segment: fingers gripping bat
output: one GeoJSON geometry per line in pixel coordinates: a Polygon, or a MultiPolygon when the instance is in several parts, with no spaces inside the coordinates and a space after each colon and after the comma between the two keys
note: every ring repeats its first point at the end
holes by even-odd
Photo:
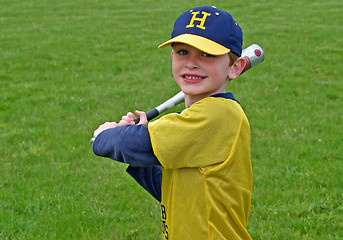
{"type": "MultiPolygon", "coordinates": [[[[243,50],[242,52],[242,56],[245,60],[246,61],[246,65],[244,69],[241,74],[260,63],[264,60],[264,52],[262,48],[258,45],[257,44],[253,44],[243,50]]],[[[181,91],[175,95],[158,106],[147,112],[146,111],[147,119],[148,121],[156,117],[162,113],[175,106],[183,102],[184,102],[184,95],[182,91],[181,91]]],[[[135,120],[135,124],[137,124],[140,120],[141,119],[137,118],[135,120]]],[[[91,138],[90,145],[94,142],[95,138],[91,138]]]]}
{"type": "MultiPolygon", "coordinates": [[[[260,63],[264,60],[264,54],[263,50],[260,46],[256,44],[253,44],[248,47],[242,51],[242,56],[245,60],[246,61],[246,65],[244,69],[241,74],[260,63]]],[[[181,91],[174,96],[161,104],[155,108],[147,112],[146,111],[148,121],[156,117],[167,110],[183,102],[184,100],[184,95],[182,91],[181,91]]],[[[136,117],[135,121],[136,125],[140,120],[141,119],[137,118],[136,117]]]]}

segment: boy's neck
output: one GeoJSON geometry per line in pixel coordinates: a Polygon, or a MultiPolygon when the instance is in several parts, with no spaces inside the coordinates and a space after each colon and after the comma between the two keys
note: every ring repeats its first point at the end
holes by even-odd
{"type": "Polygon", "coordinates": [[[198,96],[185,95],[185,107],[188,108],[196,102],[204,98],[205,97],[201,97],[197,95],[198,96]]]}
{"type": "Polygon", "coordinates": [[[221,93],[225,93],[225,91],[221,92],[219,92],[209,95],[189,95],[185,94],[185,107],[188,108],[195,103],[207,97],[211,96],[215,94],[221,93]]]}

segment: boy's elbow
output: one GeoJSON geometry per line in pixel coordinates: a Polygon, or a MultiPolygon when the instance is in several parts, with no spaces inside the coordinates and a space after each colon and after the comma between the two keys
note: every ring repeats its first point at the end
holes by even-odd
{"type": "Polygon", "coordinates": [[[115,133],[114,129],[108,129],[110,130],[106,130],[101,133],[96,137],[92,146],[92,149],[95,155],[103,157],[113,158],[117,156],[118,150],[122,147],[118,138],[115,133]]]}

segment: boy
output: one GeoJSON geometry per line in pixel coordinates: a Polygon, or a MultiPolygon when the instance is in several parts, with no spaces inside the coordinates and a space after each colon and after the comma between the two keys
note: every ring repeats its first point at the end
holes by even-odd
{"type": "Polygon", "coordinates": [[[205,6],[192,9],[181,15],[175,22],[171,39],[158,47],[172,45],[172,68],[174,79],[185,95],[186,109],[179,113],[168,114],[148,124],[145,113],[136,111],[140,119],[139,125],[134,125],[135,114],[129,113],[118,123],[104,123],[94,133],[95,140],[92,148],[95,154],[129,164],[127,171],[133,178],[161,203],[162,232],[164,239],[181,240],[195,239],[199,240],[206,239],[216,240],[223,239],[252,239],[246,230],[251,201],[252,189],[252,171],[250,157],[250,130],[248,121],[238,102],[231,93],[225,93],[227,82],[237,77],[244,69],[245,61],[241,57],[243,35],[240,27],[228,12],[213,7],[205,6]]]}

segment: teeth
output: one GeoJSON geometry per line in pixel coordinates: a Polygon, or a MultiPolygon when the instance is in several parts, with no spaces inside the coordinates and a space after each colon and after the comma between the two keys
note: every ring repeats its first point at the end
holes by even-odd
{"type": "Polygon", "coordinates": [[[202,77],[189,76],[185,76],[186,79],[195,80],[202,79],[202,77]]]}

